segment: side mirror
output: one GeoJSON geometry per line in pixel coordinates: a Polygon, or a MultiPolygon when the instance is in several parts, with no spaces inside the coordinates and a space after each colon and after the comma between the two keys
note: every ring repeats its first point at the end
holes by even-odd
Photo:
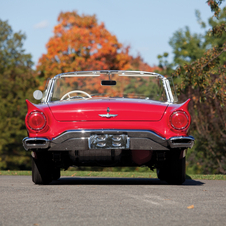
{"type": "Polygon", "coordinates": [[[43,96],[43,93],[39,90],[37,90],[33,92],[33,97],[37,100],[41,100],[43,96]]]}

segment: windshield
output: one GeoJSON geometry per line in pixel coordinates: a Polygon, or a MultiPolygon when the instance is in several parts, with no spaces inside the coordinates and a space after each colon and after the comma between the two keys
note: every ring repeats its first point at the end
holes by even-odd
{"type": "Polygon", "coordinates": [[[162,83],[162,79],[154,76],[120,76],[116,74],[101,74],[97,76],[81,76],[57,77],[53,79],[53,84],[54,84],[50,101],[57,101],[61,100],[74,101],[87,99],[94,98],[126,98],[143,99],[147,99],[159,101],[167,101],[165,90],[162,83]]]}

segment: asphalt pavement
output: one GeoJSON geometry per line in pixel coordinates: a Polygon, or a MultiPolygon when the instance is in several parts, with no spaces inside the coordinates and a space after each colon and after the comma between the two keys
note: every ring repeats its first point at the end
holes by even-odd
{"type": "Polygon", "coordinates": [[[169,185],[156,179],[149,179],[133,178],[129,179],[121,178],[86,178],[64,177],[48,185],[34,185],[30,176],[0,176],[0,226],[21,225],[26,226],[37,225],[65,225],[87,225],[91,226],[108,225],[140,225],[138,226],[147,225],[206,225],[226,225],[226,181],[212,180],[186,180],[185,184],[180,186],[169,185]]]}

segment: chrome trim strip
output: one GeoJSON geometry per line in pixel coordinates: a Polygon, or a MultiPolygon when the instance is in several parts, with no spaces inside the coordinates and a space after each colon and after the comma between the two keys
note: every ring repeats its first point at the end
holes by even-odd
{"type": "Polygon", "coordinates": [[[66,131],[58,136],[52,139],[52,142],[55,143],[60,143],[64,141],[65,139],[74,138],[85,137],[89,137],[93,134],[126,134],[131,138],[147,138],[151,139],[156,142],[159,143],[164,146],[167,146],[167,140],[164,138],[155,133],[155,132],[147,130],[135,130],[109,129],[103,129],[101,130],[70,130],[66,131]]]}
{"type": "Polygon", "coordinates": [[[172,92],[169,81],[168,79],[164,78],[165,84],[166,82],[166,88],[168,89],[166,89],[169,99],[168,97],[168,102],[172,102],[173,103],[174,102],[174,98],[172,94],[172,92]]]}
{"type": "Polygon", "coordinates": [[[50,100],[51,96],[52,98],[54,85],[56,81],[53,77],[52,80],[51,78],[49,82],[51,82],[51,84],[50,85],[47,93],[48,93],[46,100],[47,103],[51,101],[50,100]]]}
{"type": "Polygon", "coordinates": [[[185,137],[181,136],[179,137],[171,137],[170,140],[173,140],[171,141],[181,139],[190,140],[194,141],[196,139],[192,136],[185,137]]]}
{"type": "Polygon", "coordinates": [[[135,71],[117,70],[94,70],[92,71],[80,71],[70,72],[58,74],[59,75],[54,76],[54,78],[63,77],[67,77],[78,76],[76,77],[83,76],[100,76],[100,74],[117,74],[121,76],[153,76],[158,77],[162,79],[165,78],[163,75],[153,72],[141,71],[135,71]]]}

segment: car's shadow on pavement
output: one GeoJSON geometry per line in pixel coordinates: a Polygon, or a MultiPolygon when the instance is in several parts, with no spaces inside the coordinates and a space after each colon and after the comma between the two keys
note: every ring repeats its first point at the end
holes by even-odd
{"type": "MultiPolygon", "coordinates": [[[[165,182],[155,178],[100,178],[94,177],[96,178],[90,177],[63,177],[55,181],[51,182],[50,185],[169,185],[165,182]]],[[[182,186],[200,186],[204,184],[203,182],[198,181],[190,179],[186,179],[186,180],[182,186]]]]}

